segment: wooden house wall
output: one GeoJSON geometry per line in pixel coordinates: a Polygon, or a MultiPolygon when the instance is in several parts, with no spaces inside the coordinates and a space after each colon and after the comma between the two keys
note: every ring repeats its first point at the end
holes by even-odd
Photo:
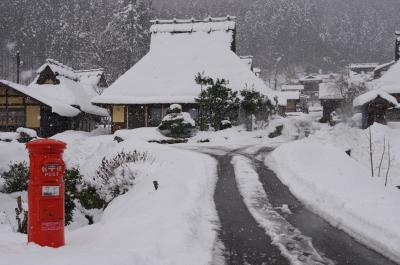
{"type": "MultiPolygon", "coordinates": [[[[122,129],[131,129],[145,127],[154,127],[158,126],[161,122],[162,118],[166,116],[170,104],[147,104],[145,105],[112,105],[108,106],[111,114],[112,120],[112,132],[122,129]]],[[[194,119],[197,114],[197,108],[196,104],[181,104],[183,112],[189,112],[194,119]]]]}
{"type": "Polygon", "coordinates": [[[300,100],[294,100],[288,99],[290,100],[287,100],[286,112],[296,112],[297,110],[297,104],[301,103],[300,102],[300,100]]]}
{"type": "Polygon", "coordinates": [[[40,110],[41,106],[40,103],[17,91],[7,86],[0,84],[0,131],[12,131],[20,127],[28,127],[34,129],[39,130],[40,126],[40,110]]]}

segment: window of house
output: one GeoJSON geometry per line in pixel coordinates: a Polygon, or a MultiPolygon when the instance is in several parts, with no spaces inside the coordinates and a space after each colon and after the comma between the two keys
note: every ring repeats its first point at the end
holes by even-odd
{"type": "Polygon", "coordinates": [[[3,126],[24,127],[25,125],[25,109],[21,108],[19,109],[9,109],[7,110],[9,111],[2,110],[0,113],[0,124],[3,126]],[[7,113],[7,111],[8,112],[8,116],[7,113]]]}

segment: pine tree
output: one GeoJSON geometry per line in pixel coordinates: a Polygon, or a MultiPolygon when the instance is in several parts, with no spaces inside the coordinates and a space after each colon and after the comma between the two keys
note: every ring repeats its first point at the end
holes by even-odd
{"type": "Polygon", "coordinates": [[[224,79],[216,79],[215,81],[211,78],[203,76],[199,73],[195,79],[196,83],[207,88],[202,90],[198,98],[195,99],[199,106],[200,111],[197,122],[201,130],[207,130],[209,126],[216,130],[221,130],[223,127],[223,121],[227,120],[233,123],[237,123],[238,119],[239,101],[237,96],[238,92],[234,92],[229,88],[227,87],[228,81],[224,79]]]}

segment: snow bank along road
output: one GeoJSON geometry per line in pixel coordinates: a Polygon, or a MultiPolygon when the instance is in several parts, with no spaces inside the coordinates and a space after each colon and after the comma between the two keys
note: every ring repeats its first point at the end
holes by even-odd
{"type": "Polygon", "coordinates": [[[323,219],[309,210],[292,195],[287,187],[283,185],[276,175],[264,165],[263,160],[255,158],[266,155],[270,150],[266,149],[260,151],[255,155],[244,154],[239,151],[223,151],[211,148],[198,150],[213,156],[218,162],[218,178],[214,198],[220,222],[219,238],[224,246],[223,250],[226,264],[250,264],[254,265],[271,264],[279,265],[284,264],[330,264],[373,265],[395,265],[395,263],[376,252],[359,243],[342,231],[330,225],[323,219]]]}

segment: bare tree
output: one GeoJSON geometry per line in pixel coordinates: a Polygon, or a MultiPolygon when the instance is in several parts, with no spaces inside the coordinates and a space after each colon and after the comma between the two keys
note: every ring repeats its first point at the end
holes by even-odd
{"type": "Polygon", "coordinates": [[[378,177],[382,176],[381,175],[381,169],[384,157],[386,150],[386,135],[384,138],[383,149],[379,165],[378,170],[378,177]]]}
{"type": "Polygon", "coordinates": [[[391,148],[389,140],[387,146],[388,150],[387,152],[388,156],[387,163],[387,167],[385,179],[385,187],[387,186],[388,182],[388,178],[391,165],[392,161],[393,161],[391,155],[391,148]]]}
{"type": "Polygon", "coordinates": [[[371,174],[373,178],[374,176],[374,172],[373,159],[373,155],[374,149],[373,151],[372,136],[371,127],[369,127],[369,133],[368,137],[369,141],[369,150],[370,160],[371,174]]]}

